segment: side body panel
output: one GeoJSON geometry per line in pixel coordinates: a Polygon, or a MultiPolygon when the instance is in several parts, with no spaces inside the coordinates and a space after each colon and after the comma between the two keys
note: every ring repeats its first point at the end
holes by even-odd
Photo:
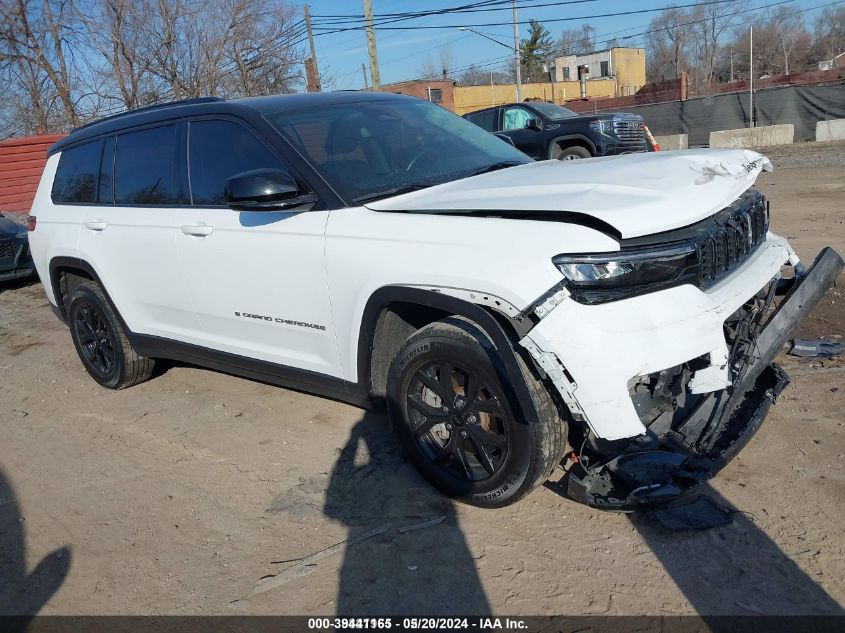
{"type": "Polygon", "coordinates": [[[56,206],[51,199],[51,190],[60,154],[55,154],[47,160],[33,203],[30,214],[37,218],[36,231],[29,233],[29,243],[34,263],[48,299],[56,307],[60,299],[55,296],[50,280],[49,264],[53,257],[78,257],[78,243],[81,226],[87,207],[82,205],[56,206]]]}
{"type": "Polygon", "coordinates": [[[213,349],[338,377],[342,376],[329,299],[324,258],[324,234],[329,211],[316,211],[297,213],[273,212],[236,212],[226,208],[195,208],[184,211],[185,225],[207,225],[214,230],[204,238],[178,232],[176,239],[179,265],[202,328],[202,344],[213,349]]]}
{"type": "Polygon", "coordinates": [[[134,332],[185,341],[196,340],[200,327],[188,294],[176,267],[177,255],[176,237],[185,210],[178,208],[145,208],[104,205],[88,206],[80,234],[78,257],[90,263],[94,268],[129,328],[134,332]]]}
{"type": "Polygon", "coordinates": [[[359,380],[357,364],[359,328],[364,309],[371,295],[381,288],[394,285],[424,288],[465,297],[472,302],[494,306],[497,300],[522,309],[562,280],[562,276],[551,261],[553,256],[566,251],[613,250],[619,247],[616,241],[590,228],[559,223],[489,218],[475,218],[376,212],[359,207],[331,211],[326,234],[326,268],[344,376],[351,383],[359,380]]]}

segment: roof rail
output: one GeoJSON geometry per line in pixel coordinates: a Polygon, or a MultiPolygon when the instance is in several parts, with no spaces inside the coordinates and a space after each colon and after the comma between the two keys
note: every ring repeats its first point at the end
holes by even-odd
{"type": "Polygon", "coordinates": [[[155,104],[139,108],[128,110],[104,117],[95,120],[73,129],[71,133],[87,128],[105,121],[109,121],[126,116],[171,106],[184,105],[218,102],[225,101],[221,97],[206,97],[192,98],[155,104]]]}

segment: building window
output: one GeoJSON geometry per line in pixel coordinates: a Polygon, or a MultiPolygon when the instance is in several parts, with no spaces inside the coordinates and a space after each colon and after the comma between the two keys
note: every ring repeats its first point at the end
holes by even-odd
{"type": "Polygon", "coordinates": [[[564,67],[563,70],[563,80],[565,81],[569,81],[570,79],[570,71],[569,67],[564,67]]]}
{"type": "Polygon", "coordinates": [[[442,89],[429,88],[429,93],[430,101],[434,103],[442,103],[442,89]]]}
{"type": "Polygon", "coordinates": [[[602,77],[606,77],[610,76],[609,69],[609,62],[607,61],[602,61],[601,63],[600,61],[601,70],[600,74],[602,77]]]}

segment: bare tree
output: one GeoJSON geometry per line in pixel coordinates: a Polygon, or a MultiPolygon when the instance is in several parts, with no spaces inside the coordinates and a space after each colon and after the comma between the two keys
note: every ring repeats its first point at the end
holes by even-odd
{"type": "Polygon", "coordinates": [[[819,61],[828,60],[845,51],[845,7],[840,6],[826,7],[816,16],[814,23],[814,41],[812,49],[813,61],[819,61]]]}
{"type": "Polygon", "coordinates": [[[437,52],[431,52],[421,65],[418,72],[420,78],[429,80],[440,79],[445,79],[451,75],[451,70],[454,65],[451,50],[447,45],[439,48],[437,52]]]}
{"type": "MultiPolygon", "coordinates": [[[[812,43],[812,38],[804,27],[803,16],[794,5],[784,5],[758,15],[753,22],[753,33],[754,67],[756,76],[765,75],[788,74],[798,68],[804,69],[808,62],[808,56],[812,43]]],[[[749,72],[748,53],[750,46],[749,38],[750,34],[748,27],[744,26],[737,31],[732,46],[741,53],[737,56],[736,69],[739,75],[747,77],[749,72]]]]}
{"type": "MultiPolygon", "coordinates": [[[[298,37],[295,18],[296,10],[293,5],[266,0],[232,0],[232,29],[224,48],[223,72],[221,76],[221,90],[228,95],[253,95],[291,92],[303,79],[302,65],[306,56],[303,49],[294,45],[298,37]]],[[[325,69],[321,76],[321,83],[326,86],[333,80],[325,74],[325,69]]]]}
{"type": "Polygon", "coordinates": [[[471,86],[509,83],[509,78],[507,72],[484,70],[473,65],[470,66],[458,76],[457,80],[460,85],[471,86]]]}
{"type": "Polygon", "coordinates": [[[149,0],[98,0],[84,11],[77,8],[79,19],[83,23],[90,42],[102,58],[104,65],[100,72],[104,79],[104,98],[116,100],[121,108],[130,109],[145,105],[155,99],[156,95],[150,71],[151,60],[146,54],[144,42],[144,23],[149,13],[149,0]],[[113,88],[116,94],[110,94],[113,88]]]}
{"type": "Polygon", "coordinates": [[[595,41],[596,31],[595,27],[585,23],[578,28],[563,30],[556,43],[556,49],[557,55],[581,55],[591,53],[595,48],[595,41]]]}
{"type": "Polygon", "coordinates": [[[745,5],[745,0],[736,0],[721,4],[702,5],[694,8],[687,14],[687,19],[689,30],[688,42],[693,63],[692,69],[692,79],[696,89],[705,89],[709,88],[714,78],[714,71],[719,51],[729,30],[738,20],[737,12],[745,5]]]}
{"type": "Polygon", "coordinates": [[[777,33],[783,58],[783,74],[790,74],[790,62],[794,70],[799,60],[805,60],[811,47],[811,37],[805,27],[803,17],[795,6],[782,5],[775,8],[769,14],[769,20],[777,33]]]}
{"type": "Polygon", "coordinates": [[[647,76],[650,81],[655,81],[678,78],[691,65],[689,61],[692,35],[687,14],[681,9],[671,8],[662,12],[650,23],[646,46],[648,63],[647,76]]]}
{"type": "Polygon", "coordinates": [[[4,0],[3,5],[4,14],[0,36],[0,63],[10,76],[18,78],[20,87],[33,106],[42,111],[35,116],[42,123],[47,123],[46,113],[54,97],[59,103],[66,123],[74,126],[80,124],[79,101],[82,96],[73,87],[79,79],[71,66],[72,60],[70,54],[74,47],[74,40],[79,33],[69,1],[45,0],[39,3],[23,0],[4,0]],[[45,78],[49,86],[48,96],[43,94],[45,78]]]}

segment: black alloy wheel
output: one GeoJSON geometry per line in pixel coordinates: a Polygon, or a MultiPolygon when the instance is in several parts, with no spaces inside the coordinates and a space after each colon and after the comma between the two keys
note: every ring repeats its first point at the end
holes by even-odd
{"type": "Polygon", "coordinates": [[[418,329],[404,341],[391,364],[387,377],[386,394],[391,420],[409,459],[424,478],[446,495],[480,507],[500,507],[515,502],[544,481],[559,462],[565,448],[566,425],[544,386],[536,380],[518,356],[518,374],[507,376],[499,353],[485,332],[472,322],[460,317],[447,317],[418,329]],[[524,379],[531,402],[518,403],[503,386],[524,379]]]}
{"type": "Polygon", "coordinates": [[[147,380],[153,373],[154,359],[138,355],[129,341],[120,318],[102,289],[94,281],[69,275],[67,283],[69,290],[66,306],[67,320],[75,348],[88,374],[99,384],[110,389],[123,389],[147,380]]]}
{"type": "Polygon", "coordinates": [[[407,392],[406,402],[409,420],[416,438],[427,457],[436,465],[448,470],[455,476],[464,478],[468,481],[480,481],[495,475],[507,458],[508,448],[507,416],[501,403],[502,397],[482,376],[460,363],[442,359],[422,366],[413,373],[407,392]]]}
{"type": "Polygon", "coordinates": [[[96,306],[91,303],[83,302],[77,308],[75,312],[74,325],[81,350],[81,357],[87,368],[103,380],[108,380],[113,374],[116,368],[115,357],[115,340],[107,322],[96,306]]]}

